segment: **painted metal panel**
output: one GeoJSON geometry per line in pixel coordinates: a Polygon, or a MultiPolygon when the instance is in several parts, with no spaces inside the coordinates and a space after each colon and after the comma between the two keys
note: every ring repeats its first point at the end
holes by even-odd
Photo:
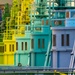
{"type": "Polygon", "coordinates": [[[52,56],[53,64],[52,62],[53,66],[52,64],[53,68],[57,68],[57,52],[55,51],[54,50],[52,56]]]}
{"type": "Polygon", "coordinates": [[[14,63],[16,64],[13,64],[17,66],[19,62],[20,63],[23,65],[21,66],[27,66],[28,64],[28,54],[26,53],[27,54],[23,53],[19,53],[15,54],[15,59],[14,63]]]}
{"type": "Polygon", "coordinates": [[[56,34],[56,46],[53,46],[52,44],[52,49],[53,53],[51,54],[53,54],[52,58],[53,62],[53,67],[60,68],[66,68],[64,67],[68,68],[70,63],[70,59],[71,55],[70,55],[72,50],[75,38],[75,35],[73,34],[75,31],[75,27],[53,27],[52,31],[53,33],[51,34],[56,34]],[[69,46],[66,45],[66,40],[68,39],[64,38],[65,42],[64,41],[64,46],[61,45],[61,40],[62,42],[61,36],[63,33],[64,37],[68,34],[69,34],[69,46]],[[56,52],[56,53],[55,54],[55,52],[56,52]]]}
{"type": "Polygon", "coordinates": [[[45,53],[35,53],[35,58],[36,56],[35,61],[35,66],[44,66],[45,57],[45,53]]]}
{"type": "Polygon", "coordinates": [[[4,59],[3,61],[4,58],[3,53],[0,53],[0,65],[4,64],[4,59]]]}
{"type": "Polygon", "coordinates": [[[66,27],[75,27],[75,19],[67,19],[66,22],[66,27]]]}
{"type": "Polygon", "coordinates": [[[11,65],[9,66],[14,65],[14,54],[4,54],[4,65],[11,65]]]}
{"type": "Polygon", "coordinates": [[[68,68],[70,63],[70,55],[71,57],[70,53],[71,55],[71,51],[62,51],[58,53],[58,63],[57,61],[58,65],[58,68],[68,68]]]}

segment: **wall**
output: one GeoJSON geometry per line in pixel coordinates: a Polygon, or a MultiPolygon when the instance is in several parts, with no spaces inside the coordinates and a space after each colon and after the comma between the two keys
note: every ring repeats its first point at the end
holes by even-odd
{"type": "Polygon", "coordinates": [[[75,27],[54,27],[52,28],[52,36],[54,34],[56,35],[56,46],[54,46],[52,45],[52,62],[53,62],[53,65],[52,66],[53,66],[53,68],[65,68],[66,67],[66,68],[69,68],[69,64],[70,64],[71,53],[73,48],[74,40],[75,40],[75,35],[73,34],[75,32],[75,27]],[[63,40],[65,45],[64,46],[62,46],[61,41],[62,39],[61,39],[61,35],[64,34],[64,37],[66,37],[66,34],[69,34],[69,46],[66,45],[66,41],[68,39],[64,38],[64,40],[63,40]],[[64,40],[65,40],[65,41],[64,40]]]}
{"type": "Polygon", "coordinates": [[[12,4],[12,1],[14,0],[0,0],[0,4],[3,4],[7,3],[12,4]]]}

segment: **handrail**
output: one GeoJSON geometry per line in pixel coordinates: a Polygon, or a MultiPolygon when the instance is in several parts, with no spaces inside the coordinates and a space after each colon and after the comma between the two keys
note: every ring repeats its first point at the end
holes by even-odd
{"type": "MultiPolygon", "coordinates": [[[[74,68],[75,58],[75,40],[74,42],[73,49],[71,53],[71,56],[69,68],[70,69],[74,68]]],[[[73,72],[73,70],[70,70],[70,74],[69,72],[68,75],[71,75],[71,72],[73,72]]]]}
{"type": "MultiPolygon", "coordinates": [[[[55,68],[45,67],[45,70],[44,67],[38,67],[40,66],[36,67],[24,66],[20,67],[16,66],[0,66],[0,74],[1,72],[5,73],[3,72],[8,72],[8,73],[12,71],[13,73],[18,72],[16,73],[20,72],[18,73],[25,71],[23,72],[27,71],[28,72],[39,71],[37,72],[44,71],[42,72],[46,71],[47,73],[47,71],[52,72],[56,72],[54,71],[59,72],[65,72],[63,73],[67,72],[67,73],[71,71],[71,70],[75,70],[75,68],[70,69],[68,68],[55,68]]],[[[73,73],[73,72],[72,71],[72,73],[73,73]]]]}
{"type": "Polygon", "coordinates": [[[49,41],[48,47],[46,55],[45,65],[43,66],[47,66],[48,60],[49,55],[50,51],[51,42],[49,41]]]}

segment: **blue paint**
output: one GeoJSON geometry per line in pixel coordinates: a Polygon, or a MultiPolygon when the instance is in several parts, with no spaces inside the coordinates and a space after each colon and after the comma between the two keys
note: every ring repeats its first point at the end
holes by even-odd
{"type": "Polygon", "coordinates": [[[73,9],[71,10],[66,10],[66,12],[69,12],[69,16],[70,17],[66,18],[66,27],[75,27],[75,10],[73,9]]]}
{"type": "Polygon", "coordinates": [[[59,57],[59,52],[58,50],[57,57],[57,66],[59,69],[59,62],[60,64],[59,57]]]}

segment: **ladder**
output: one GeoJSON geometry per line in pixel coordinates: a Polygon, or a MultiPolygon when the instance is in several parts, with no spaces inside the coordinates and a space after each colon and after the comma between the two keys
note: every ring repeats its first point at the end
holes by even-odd
{"type": "Polygon", "coordinates": [[[50,66],[50,61],[51,63],[50,59],[51,61],[51,54],[50,49],[51,51],[51,44],[52,46],[51,42],[52,43],[50,39],[48,45],[46,56],[46,57],[44,65],[44,67],[49,66],[50,66]]]}
{"type": "Polygon", "coordinates": [[[71,53],[71,57],[70,62],[69,69],[71,69],[69,72],[71,72],[67,75],[75,75],[70,73],[74,71],[72,69],[75,68],[75,40],[74,42],[73,49],[71,53]]]}

